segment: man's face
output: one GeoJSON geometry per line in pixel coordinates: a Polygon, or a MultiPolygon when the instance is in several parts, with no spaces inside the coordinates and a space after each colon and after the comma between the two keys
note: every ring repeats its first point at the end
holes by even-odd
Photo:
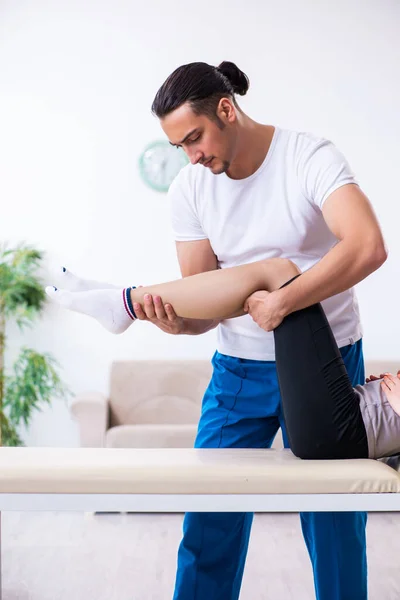
{"type": "Polygon", "coordinates": [[[217,114],[220,118],[218,123],[205,115],[196,115],[188,104],[184,104],[161,120],[161,125],[171,144],[178,147],[182,147],[192,164],[199,163],[211,170],[213,174],[220,174],[227,171],[234,157],[236,136],[234,126],[235,116],[229,113],[229,105],[224,108],[222,100],[221,109],[219,105],[217,114]]]}

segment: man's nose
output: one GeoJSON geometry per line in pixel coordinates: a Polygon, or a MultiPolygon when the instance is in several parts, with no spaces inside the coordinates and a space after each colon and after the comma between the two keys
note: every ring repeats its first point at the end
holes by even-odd
{"type": "Polygon", "coordinates": [[[194,165],[198,163],[201,159],[202,158],[202,154],[200,151],[196,151],[196,152],[189,154],[189,159],[192,165],[194,165]]]}

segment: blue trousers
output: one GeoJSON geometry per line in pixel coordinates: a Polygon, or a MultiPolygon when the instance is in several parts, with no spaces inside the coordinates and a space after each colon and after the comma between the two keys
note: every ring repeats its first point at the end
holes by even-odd
{"type": "MultiPolygon", "coordinates": [[[[288,445],[281,405],[275,362],[241,359],[227,356],[216,352],[213,358],[213,375],[203,400],[202,411],[195,444],[196,448],[270,448],[277,431],[281,426],[285,445],[288,445]]],[[[186,513],[183,525],[183,538],[179,547],[176,583],[173,600],[237,600],[239,596],[253,517],[253,513],[186,513]]],[[[367,571],[365,530],[367,513],[321,513],[304,513],[300,515],[303,534],[312,563],[317,600],[367,600],[367,571]]],[[[365,383],[361,340],[355,344],[342,348],[341,352],[353,385],[365,383]]]]}

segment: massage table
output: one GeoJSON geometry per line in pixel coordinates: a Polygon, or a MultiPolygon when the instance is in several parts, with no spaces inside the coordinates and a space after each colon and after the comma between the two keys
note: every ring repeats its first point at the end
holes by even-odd
{"type": "Polygon", "coordinates": [[[16,511],[153,512],[158,513],[195,511],[230,512],[371,511],[400,511],[400,475],[397,469],[397,457],[383,461],[366,459],[318,461],[297,459],[288,449],[214,449],[170,448],[152,449],[20,447],[1,447],[0,452],[0,511],[16,511]]]}

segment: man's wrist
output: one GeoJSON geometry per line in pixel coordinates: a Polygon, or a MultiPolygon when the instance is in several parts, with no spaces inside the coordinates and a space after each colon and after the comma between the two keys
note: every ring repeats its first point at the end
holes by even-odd
{"type": "Polygon", "coordinates": [[[214,328],[218,325],[219,321],[217,320],[208,320],[194,319],[184,318],[183,321],[182,328],[180,333],[188,335],[197,335],[205,333],[214,328]]]}
{"type": "Polygon", "coordinates": [[[294,298],[292,290],[289,289],[290,285],[276,291],[280,294],[280,305],[282,309],[282,316],[283,318],[289,315],[294,309],[294,298]]]}

